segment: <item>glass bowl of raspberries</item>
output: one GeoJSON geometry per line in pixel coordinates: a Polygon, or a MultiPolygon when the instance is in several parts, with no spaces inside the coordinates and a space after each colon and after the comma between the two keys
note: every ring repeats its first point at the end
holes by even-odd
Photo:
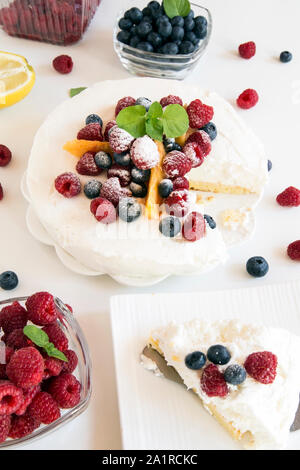
{"type": "Polygon", "coordinates": [[[84,411],[88,405],[91,394],[91,365],[87,343],[80,327],[73,315],[71,308],[47,292],[39,292],[31,296],[8,299],[0,302],[0,449],[27,443],[42,437],[66,424],[84,411]]]}
{"type": "Polygon", "coordinates": [[[140,76],[180,80],[184,79],[197,64],[208,44],[212,29],[212,16],[207,8],[191,3],[189,14],[172,16],[172,11],[165,11],[163,1],[150,1],[147,5],[144,0],[133,2],[128,2],[128,8],[121,11],[117,18],[114,29],[114,48],[122,64],[130,73],[140,76]]]}
{"type": "Polygon", "coordinates": [[[0,0],[0,26],[9,35],[61,45],[68,45],[79,41],[89,25],[101,1],[102,0],[0,0]]]}

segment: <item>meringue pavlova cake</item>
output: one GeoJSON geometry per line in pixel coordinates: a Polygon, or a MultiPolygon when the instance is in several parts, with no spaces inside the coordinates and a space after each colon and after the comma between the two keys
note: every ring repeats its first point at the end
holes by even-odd
{"type": "MultiPolygon", "coordinates": [[[[196,319],[182,324],[172,323],[165,327],[152,331],[147,346],[157,351],[164,358],[168,365],[175,369],[188,389],[192,389],[200,398],[204,407],[229,431],[233,438],[239,441],[246,449],[280,449],[286,446],[291,426],[298,408],[300,385],[300,365],[298,360],[300,349],[300,338],[283,329],[266,327],[252,324],[245,324],[235,320],[224,320],[212,322],[196,319]]],[[[147,357],[143,364],[149,369],[156,371],[156,367],[147,357]]]]}
{"type": "Polygon", "coordinates": [[[27,182],[32,208],[55,244],[64,250],[82,265],[96,272],[134,279],[159,279],[172,274],[192,274],[204,272],[227,259],[227,249],[216,223],[203,203],[198,204],[197,193],[192,189],[236,194],[249,193],[261,193],[267,180],[267,162],[260,143],[241,121],[231,106],[217,95],[197,88],[163,80],[134,79],[100,82],[58,107],[46,120],[36,135],[28,166],[27,182]]]}

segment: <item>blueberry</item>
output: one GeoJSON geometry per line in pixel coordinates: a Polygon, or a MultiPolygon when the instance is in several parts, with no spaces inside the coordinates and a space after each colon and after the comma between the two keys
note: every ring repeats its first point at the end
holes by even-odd
{"type": "Polygon", "coordinates": [[[205,365],[206,361],[206,357],[204,353],[199,351],[195,351],[195,352],[188,354],[185,358],[185,364],[189,369],[194,370],[200,370],[205,365]]]}
{"type": "Polygon", "coordinates": [[[179,26],[175,26],[172,31],[171,38],[173,41],[178,40],[182,40],[184,36],[184,30],[183,28],[179,26]]]}
{"type": "Polygon", "coordinates": [[[182,54],[189,54],[193,52],[195,48],[191,41],[183,41],[179,48],[179,52],[182,54]]]}
{"type": "Polygon", "coordinates": [[[184,18],[181,16],[176,16],[171,19],[171,25],[174,27],[178,26],[179,27],[183,27],[184,25],[184,18]]]}
{"type": "Polygon", "coordinates": [[[198,27],[202,27],[200,28],[204,27],[207,28],[207,21],[205,17],[201,16],[198,16],[194,18],[195,26],[198,27]]]}
{"type": "Polygon", "coordinates": [[[268,159],[267,166],[269,173],[272,169],[272,168],[273,164],[272,166],[272,162],[273,161],[269,160],[268,159]]]}
{"type": "Polygon", "coordinates": [[[195,46],[199,43],[200,39],[198,38],[197,37],[193,31],[189,31],[185,33],[184,40],[186,40],[192,42],[195,46]]]}
{"type": "Polygon", "coordinates": [[[204,39],[207,35],[207,27],[205,26],[195,26],[195,29],[194,27],[193,31],[197,38],[202,39],[204,39]]]}
{"type": "Polygon", "coordinates": [[[162,50],[163,54],[170,55],[176,55],[178,52],[178,46],[173,42],[168,42],[162,46],[162,50]]]}
{"type": "Polygon", "coordinates": [[[123,166],[127,166],[130,164],[131,160],[130,154],[128,152],[124,152],[122,153],[114,153],[113,156],[114,161],[119,165],[123,166]]]}
{"type": "Polygon", "coordinates": [[[131,175],[132,181],[138,184],[145,183],[150,179],[151,171],[152,170],[142,170],[135,167],[133,167],[131,171],[131,175]]]}
{"type": "Polygon", "coordinates": [[[152,103],[152,101],[147,98],[143,97],[140,97],[136,100],[135,105],[139,105],[144,106],[147,111],[148,111],[152,103]]]}
{"type": "Polygon", "coordinates": [[[91,123],[99,123],[101,127],[103,126],[103,122],[100,116],[99,116],[95,114],[91,114],[86,118],[85,123],[87,125],[91,123]]]}
{"type": "Polygon", "coordinates": [[[145,41],[142,41],[138,43],[137,46],[138,49],[148,52],[153,52],[153,47],[150,43],[145,41]]]}
{"type": "Polygon", "coordinates": [[[236,364],[232,364],[227,367],[224,373],[224,378],[227,383],[234,385],[238,385],[244,382],[246,378],[246,371],[244,367],[240,365],[236,364]]]}
{"type": "Polygon", "coordinates": [[[160,8],[160,3],[157,1],[150,1],[147,6],[147,8],[152,9],[150,10],[158,11],[160,8]]]}
{"type": "Polygon", "coordinates": [[[121,18],[118,25],[121,30],[126,30],[124,31],[130,30],[133,24],[131,20],[130,19],[122,18],[121,18]]]}
{"type": "Polygon", "coordinates": [[[163,139],[163,143],[165,148],[165,150],[167,146],[175,143],[175,138],[166,138],[164,135],[163,139]]]}
{"type": "Polygon", "coordinates": [[[193,18],[186,17],[184,21],[184,27],[185,31],[191,31],[193,30],[195,26],[195,22],[194,22],[193,18]]]}
{"type": "Polygon", "coordinates": [[[141,21],[143,17],[142,11],[139,9],[135,7],[134,7],[129,10],[128,15],[129,19],[135,24],[139,24],[141,21]]]}
{"type": "Polygon", "coordinates": [[[17,276],[14,272],[10,271],[5,271],[7,272],[3,272],[0,276],[0,287],[5,290],[11,290],[17,287],[19,281],[17,276]]]}
{"type": "Polygon", "coordinates": [[[98,168],[104,169],[108,169],[110,168],[112,164],[112,160],[111,156],[107,153],[103,151],[100,151],[95,155],[94,160],[98,168]]]}
{"type": "Polygon", "coordinates": [[[124,15],[124,18],[129,19],[130,19],[130,10],[127,10],[124,15]]]}
{"type": "Polygon", "coordinates": [[[119,203],[118,209],[119,217],[124,221],[130,223],[137,219],[141,214],[142,213],[141,206],[134,198],[126,197],[128,198],[122,198],[119,203]]]}
{"type": "Polygon", "coordinates": [[[170,22],[170,19],[164,14],[160,16],[159,16],[156,21],[156,25],[157,27],[161,24],[166,24],[170,22]]]}
{"type": "Polygon", "coordinates": [[[152,31],[152,27],[150,23],[143,21],[137,26],[137,33],[140,38],[144,38],[152,31]]]}
{"type": "Polygon", "coordinates": [[[100,192],[102,185],[100,181],[96,180],[91,180],[87,182],[84,187],[84,193],[89,199],[93,199],[100,196],[100,192]]]}
{"type": "Polygon", "coordinates": [[[269,269],[269,266],[266,260],[262,257],[258,256],[255,256],[250,258],[247,262],[246,267],[247,272],[254,277],[262,277],[266,275],[269,269]]]}
{"type": "Polygon", "coordinates": [[[216,223],[214,219],[210,216],[206,214],[204,214],[204,218],[207,223],[211,229],[215,229],[216,227],[216,223]]]}
{"type": "Polygon", "coordinates": [[[291,61],[293,57],[292,53],[288,51],[283,51],[282,53],[281,51],[280,57],[280,61],[284,63],[287,63],[291,61]]]}
{"type": "Polygon", "coordinates": [[[167,38],[171,35],[172,31],[172,27],[170,22],[169,21],[167,22],[163,22],[159,23],[158,28],[158,32],[163,38],[167,38]]]}
{"type": "Polygon", "coordinates": [[[162,198],[166,198],[170,195],[173,190],[173,184],[171,180],[169,179],[162,179],[158,186],[158,190],[159,194],[162,198]]]}
{"type": "Polygon", "coordinates": [[[153,19],[152,16],[143,16],[143,20],[141,21],[146,22],[148,22],[146,23],[152,24],[153,19]]]}
{"type": "Polygon", "coordinates": [[[131,182],[129,188],[132,193],[132,194],[134,197],[143,198],[147,195],[147,187],[144,183],[140,184],[133,182],[131,182]]]}
{"type": "Polygon", "coordinates": [[[181,232],[181,223],[179,219],[177,217],[173,216],[167,216],[162,219],[159,224],[159,229],[162,234],[167,237],[173,238],[174,237],[181,232]]]}
{"type": "Polygon", "coordinates": [[[193,19],[194,17],[194,12],[195,11],[191,10],[190,11],[186,17],[186,18],[190,18],[193,19]]]}
{"type": "Polygon", "coordinates": [[[213,363],[218,365],[222,365],[226,364],[230,361],[231,357],[230,353],[226,347],[218,344],[219,345],[214,345],[209,348],[207,352],[207,357],[209,361],[213,363]]]}
{"type": "Polygon", "coordinates": [[[149,33],[147,37],[147,42],[148,42],[156,49],[161,46],[162,42],[163,42],[162,38],[159,33],[153,31],[149,33]]]}
{"type": "Polygon", "coordinates": [[[170,142],[164,143],[165,149],[167,153],[168,153],[175,150],[181,151],[182,149],[182,147],[174,141],[175,142],[170,142]]]}
{"type": "Polygon", "coordinates": [[[118,41],[128,45],[130,40],[130,33],[127,31],[120,31],[117,35],[117,39],[118,41]]]}
{"type": "Polygon", "coordinates": [[[217,129],[214,123],[213,122],[209,122],[209,123],[205,125],[205,126],[200,129],[204,131],[209,135],[211,141],[214,140],[217,136],[217,129]]]}
{"type": "Polygon", "coordinates": [[[149,8],[148,6],[144,8],[143,9],[142,11],[143,17],[147,16],[151,16],[151,8],[149,8]]]}
{"type": "Polygon", "coordinates": [[[130,43],[130,46],[136,48],[138,44],[140,41],[140,40],[139,36],[135,35],[131,37],[130,41],[129,45],[130,43]]]}

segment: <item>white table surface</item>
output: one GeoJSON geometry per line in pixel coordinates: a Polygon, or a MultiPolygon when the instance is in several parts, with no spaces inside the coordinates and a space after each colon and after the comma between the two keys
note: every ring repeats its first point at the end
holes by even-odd
{"type": "MultiPolygon", "coordinates": [[[[129,77],[121,66],[112,46],[112,29],[115,16],[125,2],[121,0],[103,0],[87,33],[80,43],[66,48],[8,37],[0,30],[0,49],[25,55],[37,72],[37,83],[28,97],[17,105],[0,111],[0,142],[11,148],[14,158],[8,167],[0,169],[0,179],[5,191],[5,198],[0,204],[0,272],[11,269],[19,274],[20,283],[13,295],[25,295],[41,290],[48,290],[72,305],[89,341],[93,363],[93,396],[91,405],[85,414],[58,432],[27,447],[34,449],[119,449],[121,444],[109,315],[109,298],[116,294],[164,292],[185,292],[250,286],[300,279],[300,265],[286,258],[285,249],[290,242],[300,238],[300,209],[283,209],[275,203],[275,196],[288,185],[300,186],[300,44],[296,37],[300,12],[299,0],[282,0],[252,0],[251,4],[237,0],[201,0],[202,4],[210,8],[214,22],[213,35],[207,52],[195,70],[186,80],[219,92],[232,103],[244,88],[254,87],[260,95],[260,102],[253,110],[239,112],[265,143],[268,155],[273,162],[272,178],[257,212],[258,226],[254,238],[245,245],[233,249],[228,263],[201,277],[171,278],[153,287],[139,289],[120,286],[108,277],[86,278],[68,271],[55,256],[53,249],[40,244],[31,237],[26,228],[25,221],[26,202],[22,198],[19,187],[21,177],[25,169],[34,134],[49,112],[68,96],[68,88],[89,85],[96,81],[129,77]],[[270,273],[261,280],[250,278],[245,271],[245,261],[252,255],[262,255],[270,262],[270,273]],[[52,59],[61,53],[70,53],[75,63],[72,74],[65,76],[59,75],[51,67],[52,59]],[[257,55],[250,61],[241,60],[236,53],[237,45],[252,39],[257,43],[257,55]],[[277,58],[281,50],[292,50],[295,59],[290,64],[281,64],[277,58]]],[[[7,298],[7,292],[0,291],[0,299],[7,298]]]]}

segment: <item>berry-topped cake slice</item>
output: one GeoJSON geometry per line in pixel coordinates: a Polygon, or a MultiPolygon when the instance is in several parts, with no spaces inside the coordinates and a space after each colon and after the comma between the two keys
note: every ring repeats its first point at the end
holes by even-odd
{"type": "MultiPolygon", "coordinates": [[[[175,369],[188,389],[192,389],[200,398],[204,407],[229,431],[233,438],[241,442],[244,447],[250,449],[280,449],[286,446],[291,426],[295,418],[299,402],[300,380],[300,367],[298,359],[300,350],[300,338],[283,329],[266,327],[252,324],[245,324],[237,320],[225,320],[210,322],[199,318],[180,325],[174,322],[167,326],[154,330],[148,340],[148,348],[154,349],[163,357],[168,365],[175,369]]],[[[155,366],[143,357],[145,366],[152,370],[158,370],[155,366]]]]}

